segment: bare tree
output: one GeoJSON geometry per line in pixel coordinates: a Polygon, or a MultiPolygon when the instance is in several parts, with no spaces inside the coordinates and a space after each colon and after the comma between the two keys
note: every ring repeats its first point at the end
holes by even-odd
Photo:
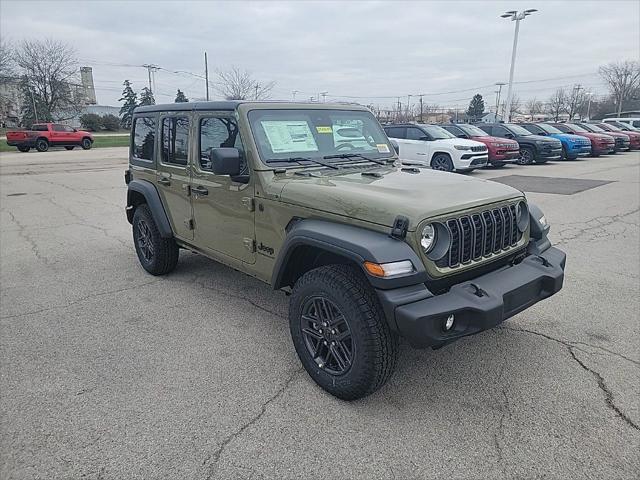
{"type": "Polygon", "coordinates": [[[527,102],[525,106],[525,110],[530,116],[531,121],[534,121],[534,116],[538,114],[543,112],[543,103],[534,97],[527,102]]]}
{"type": "Polygon", "coordinates": [[[568,113],[570,121],[581,110],[585,103],[586,97],[584,89],[579,85],[575,85],[568,96],[566,100],[566,112],[568,113]]]}
{"type": "Polygon", "coordinates": [[[10,43],[9,43],[4,39],[0,37],[0,77],[7,77],[11,76],[15,74],[14,70],[15,66],[13,56],[13,49],[10,43]]]}
{"type": "Polygon", "coordinates": [[[78,70],[75,50],[69,45],[62,42],[50,39],[42,40],[25,40],[16,48],[14,56],[15,62],[26,84],[45,112],[40,112],[43,118],[51,118],[55,120],[61,120],[71,118],[79,112],[84,100],[83,91],[77,83],[77,76],[78,70]]]}
{"type": "Polygon", "coordinates": [[[599,73],[602,78],[607,84],[611,94],[617,105],[617,113],[619,117],[622,110],[623,102],[631,98],[634,93],[640,86],[640,63],[636,61],[621,61],[623,62],[613,63],[599,68],[599,73]]]}
{"type": "Polygon", "coordinates": [[[567,92],[562,88],[558,88],[554,93],[549,99],[547,105],[547,112],[553,117],[555,122],[559,121],[559,118],[562,113],[566,112],[567,100],[567,92]]]}
{"type": "Polygon", "coordinates": [[[508,117],[508,118],[512,118],[515,113],[521,113],[521,107],[522,105],[519,96],[514,93],[512,97],[510,111],[508,117]]]}
{"type": "Polygon", "coordinates": [[[218,82],[215,88],[226,100],[259,100],[269,98],[271,91],[275,85],[275,81],[264,82],[260,82],[248,71],[232,65],[230,69],[225,71],[221,70],[217,71],[218,82]]]}

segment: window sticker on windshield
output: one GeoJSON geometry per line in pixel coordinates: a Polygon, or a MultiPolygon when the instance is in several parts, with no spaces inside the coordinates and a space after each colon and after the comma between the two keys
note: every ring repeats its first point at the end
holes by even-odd
{"type": "Polygon", "coordinates": [[[294,152],[301,152],[318,151],[318,147],[316,143],[309,125],[306,121],[287,121],[263,120],[261,124],[269,142],[273,153],[294,152]]]}
{"type": "Polygon", "coordinates": [[[330,126],[316,126],[316,131],[321,134],[331,134],[332,132],[332,127],[330,126]]]}
{"type": "Polygon", "coordinates": [[[388,153],[390,152],[389,148],[387,144],[376,144],[377,149],[379,153],[388,153]]]}

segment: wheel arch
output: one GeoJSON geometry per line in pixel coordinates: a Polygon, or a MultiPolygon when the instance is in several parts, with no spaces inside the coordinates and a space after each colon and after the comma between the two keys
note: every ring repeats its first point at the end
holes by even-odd
{"type": "Polygon", "coordinates": [[[304,273],[321,266],[331,264],[344,264],[353,265],[362,272],[374,288],[387,289],[422,283],[427,280],[427,275],[421,260],[410,246],[403,239],[395,239],[388,235],[363,228],[321,220],[308,219],[295,222],[290,228],[276,260],[271,280],[272,288],[279,289],[292,286],[304,273]],[[385,279],[372,276],[366,272],[363,265],[365,261],[381,263],[409,260],[414,264],[414,272],[400,277],[385,279]]]}
{"type": "Polygon", "coordinates": [[[151,182],[144,180],[132,180],[128,185],[126,210],[129,223],[133,224],[133,217],[135,210],[139,205],[144,203],[148,205],[160,233],[163,238],[172,238],[173,234],[169,220],[156,187],[151,182]]]}

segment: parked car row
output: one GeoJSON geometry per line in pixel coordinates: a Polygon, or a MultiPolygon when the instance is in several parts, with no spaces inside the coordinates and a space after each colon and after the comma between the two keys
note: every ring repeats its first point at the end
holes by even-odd
{"type": "Polygon", "coordinates": [[[423,124],[392,124],[384,126],[385,131],[392,141],[403,161],[410,165],[427,166],[437,170],[465,172],[484,167],[498,167],[514,162],[523,165],[546,162],[550,160],[574,160],[588,155],[595,156],[626,150],[640,149],[640,132],[628,123],[620,122],[600,123],[532,123],[516,124],[500,123],[427,125],[423,124]]]}

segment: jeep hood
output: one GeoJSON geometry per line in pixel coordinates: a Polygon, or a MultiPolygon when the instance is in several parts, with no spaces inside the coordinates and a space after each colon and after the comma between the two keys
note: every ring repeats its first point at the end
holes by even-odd
{"type": "Polygon", "coordinates": [[[419,169],[419,173],[414,173],[395,167],[383,167],[372,169],[359,169],[352,173],[322,171],[318,176],[308,177],[297,175],[288,176],[281,180],[285,183],[281,192],[281,201],[287,203],[390,227],[398,215],[406,216],[410,221],[410,230],[414,230],[419,222],[427,218],[458,211],[481,205],[524,196],[521,192],[511,187],[498,183],[457,174],[424,169],[419,169]],[[376,177],[369,174],[380,175],[376,177]]]}

